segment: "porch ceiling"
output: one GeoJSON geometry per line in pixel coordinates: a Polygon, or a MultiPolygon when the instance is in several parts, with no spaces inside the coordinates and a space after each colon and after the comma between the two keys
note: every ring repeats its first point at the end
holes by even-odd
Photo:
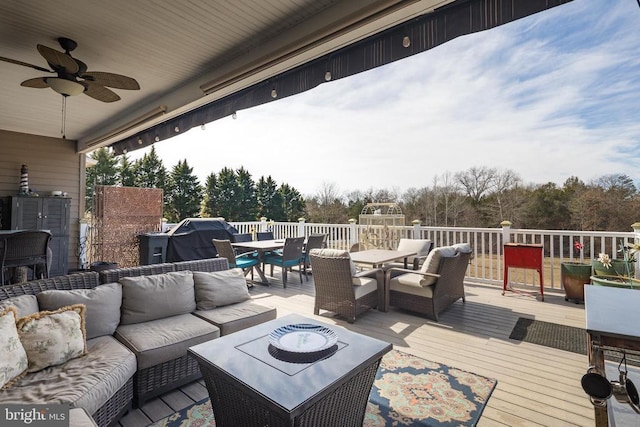
{"type": "MultiPolygon", "coordinates": [[[[68,0],[32,0],[28,2],[6,1],[0,2],[0,56],[44,67],[48,65],[35,48],[38,43],[60,50],[57,37],[71,38],[79,44],[72,55],[86,63],[90,71],[104,71],[131,76],[140,83],[139,91],[114,90],[123,99],[112,103],[104,103],[83,95],[67,98],[66,138],[78,141],[78,151],[85,152],[115,142],[149,127],[205,105],[401,23],[453,2],[455,0],[276,0],[242,1],[212,0],[205,1],[114,0],[99,2],[68,0]],[[144,124],[132,126],[132,119],[151,116],[144,124]]],[[[61,137],[62,96],[49,89],[21,88],[20,83],[26,79],[47,76],[44,72],[0,60],[0,130],[54,137],[61,137]]],[[[532,3],[555,3],[547,0],[536,0],[532,3]]]]}

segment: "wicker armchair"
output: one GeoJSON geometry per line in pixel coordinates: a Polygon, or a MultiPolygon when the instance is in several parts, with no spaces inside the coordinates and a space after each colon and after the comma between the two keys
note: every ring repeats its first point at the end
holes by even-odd
{"type": "Polygon", "coordinates": [[[309,254],[314,277],[315,289],[315,295],[314,314],[318,315],[320,309],[331,311],[347,318],[349,323],[353,323],[358,315],[372,308],[378,308],[384,288],[384,273],[380,268],[356,273],[355,266],[351,260],[348,252],[330,249],[312,249],[309,254]]]}
{"type": "Polygon", "coordinates": [[[385,274],[386,291],[385,302],[389,305],[415,312],[437,321],[439,314],[460,298],[465,302],[464,279],[471,256],[470,251],[462,250],[458,247],[448,247],[444,248],[436,248],[431,252],[420,271],[397,268],[389,268],[385,274]]]}

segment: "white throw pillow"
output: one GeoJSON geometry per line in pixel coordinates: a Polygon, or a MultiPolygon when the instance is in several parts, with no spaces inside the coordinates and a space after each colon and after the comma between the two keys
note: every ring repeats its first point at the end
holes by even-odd
{"type": "Polygon", "coordinates": [[[0,344],[0,389],[10,388],[11,384],[25,374],[28,366],[28,362],[27,355],[19,337],[16,325],[17,310],[13,307],[8,307],[0,311],[0,337],[2,337],[0,344]]]}

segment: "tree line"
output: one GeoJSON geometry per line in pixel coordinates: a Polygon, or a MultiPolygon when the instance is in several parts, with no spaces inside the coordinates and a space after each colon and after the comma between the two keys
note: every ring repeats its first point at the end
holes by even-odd
{"type": "Polygon", "coordinates": [[[525,184],[514,170],[486,167],[475,167],[456,173],[447,172],[433,178],[429,185],[409,189],[403,192],[386,189],[357,190],[344,193],[333,183],[320,183],[317,193],[303,197],[297,189],[285,183],[279,185],[269,176],[254,180],[249,172],[243,168],[235,170],[225,167],[217,173],[211,173],[202,187],[185,160],[180,161],[168,172],[153,149],[133,164],[125,155],[114,157],[108,149],[97,150],[90,155],[98,163],[87,170],[87,206],[90,210],[94,184],[164,188],[164,215],[172,223],[187,217],[223,217],[229,221],[252,221],[263,217],[277,221],[296,221],[300,216],[313,223],[345,223],[352,218],[358,219],[359,214],[367,203],[397,203],[403,211],[407,225],[416,218],[428,226],[497,227],[504,220],[510,220],[516,228],[574,230],[630,231],[630,225],[639,220],[640,206],[640,194],[632,179],[626,174],[605,175],[587,183],[576,177],[569,177],[561,187],[551,182],[543,184],[525,184]]]}

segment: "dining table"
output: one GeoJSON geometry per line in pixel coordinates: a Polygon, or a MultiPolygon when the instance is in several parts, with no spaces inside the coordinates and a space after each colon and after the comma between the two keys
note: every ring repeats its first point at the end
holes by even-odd
{"type": "Polygon", "coordinates": [[[233,247],[238,249],[256,251],[261,262],[253,267],[260,277],[261,281],[256,283],[268,286],[269,282],[261,266],[265,253],[275,250],[284,248],[285,239],[275,239],[273,240],[264,240],[241,242],[235,242],[231,243],[233,247]]]}
{"type": "Polygon", "coordinates": [[[359,264],[365,264],[369,265],[373,268],[381,268],[386,263],[399,260],[403,260],[405,269],[408,269],[408,258],[417,255],[417,251],[404,251],[381,249],[368,249],[370,250],[359,251],[350,253],[350,256],[353,262],[359,264]]]}

